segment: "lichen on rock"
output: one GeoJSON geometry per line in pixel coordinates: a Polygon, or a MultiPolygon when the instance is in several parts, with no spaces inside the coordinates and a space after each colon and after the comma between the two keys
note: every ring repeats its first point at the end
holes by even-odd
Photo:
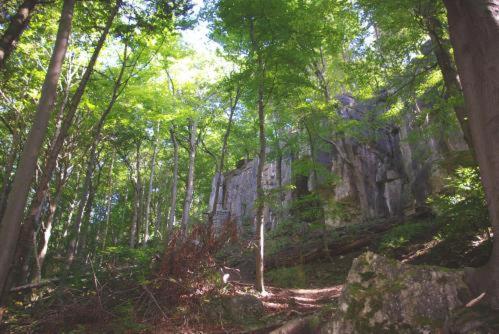
{"type": "Polygon", "coordinates": [[[355,259],[349,273],[345,287],[339,301],[339,311],[332,320],[323,327],[322,332],[337,334],[360,333],[433,333],[442,328],[453,310],[462,306],[472,298],[464,279],[464,272],[436,267],[407,265],[370,252],[368,252],[355,259]]]}

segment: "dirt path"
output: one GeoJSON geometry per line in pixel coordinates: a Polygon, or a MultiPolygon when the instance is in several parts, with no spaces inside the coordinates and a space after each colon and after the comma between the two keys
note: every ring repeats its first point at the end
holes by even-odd
{"type": "Polygon", "coordinates": [[[268,294],[266,296],[260,297],[268,313],[278,313],[282,312],[295,313],[308,313],[316,311],[326,304],[330,303],[335,299],[339,297],[343,286],[341,285],[335,285],[337,286],[315,289],[286,289],[271,287],[267,287],[268,294]]]}

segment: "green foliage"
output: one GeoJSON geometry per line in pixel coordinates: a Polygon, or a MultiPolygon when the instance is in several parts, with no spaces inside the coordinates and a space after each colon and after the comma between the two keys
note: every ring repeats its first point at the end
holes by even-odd
{"type": "Polygon", "coordinates": [[[454,175],[448,178],[444,194],[433,197],[430,202],[438,214],[438,219],[442,227],[442,237],[472,239],[476,236],[482,234],[487,234],[490,226],[489,216],[484,191],[482,186],[478,169],[471,167],[463,167],[457,169],[454,175]]]}
{"type": "Polygon", "coordinates": [[[284,268],[280,268],[272,270],[267,272],[267,277],[270,282],[275,285],[280,287],[287,288],[302,288],[307,286],[307,280],[305,272],[303,267],[298,266],[296,267],[284,268]]]}
{"type": "Polygon", "coordinates": [[[392,229],[387,233],[383,237],[380,242],[379,247],[381,251],[388,251],[398,249],[403,247],[420,238],[427,236],[429,232],[435,229],[435,223],[431,221],[424,221],[422,222],[412,221],[396,227],[392,229]]]}

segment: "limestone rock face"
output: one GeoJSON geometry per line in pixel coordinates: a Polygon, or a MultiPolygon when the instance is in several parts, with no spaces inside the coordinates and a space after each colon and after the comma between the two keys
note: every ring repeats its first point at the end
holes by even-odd
{"type": "MultiPolygon", "coordinates": [[[[332,134],[322,143],[315,157],[317,163],[337,180],[333,183],[313,185],[311,174],[302,181],[293,177],[293,162],[310,155],[309,149],[304,145],[294,157],[284,157],[279,160],[268,162],[265,166],[263,181],[265,190],[284,189],[282,196],[271,204],[266,203],[264,218],[267,227],[272,228],[284,216],[282,212],[293,199],[314,189],[320,188],[327,223],[332,226],[339,226],[374,219],[398,216],[410,212],[425,211],[427,195],[440,191],[443,186],[447,175],[439,162],[448,161],[452,153],[465,152],[467,147],[458,128],[454,134],[445,136],[428,134],[424,129],[431,126],[431,119],[421,120],[425,108],[431,107],[416,104],[401,122],[376,127],[369,126],[371,118],[382,117],[387,111],[387,99],[383,96],[367,101],[359,102],[347,94],[336,97],[340,105],[337,109],[337,114],[348,123],[357,124],[357,134],[355,138],[342,134],[332,134]],[[337,203],[348,209],[349,218],[339,217],[334,214],[337,203]],[[288,185],[296,186],[294,191],[281,188],[288,185]]],[[[219,191],[216,219],[221,222],[231,217],[241,225],[245,222],[250,222],[254,215],[254,204],[256,197],[256,178],[258,159],[242,162],[238,168],[224,175],[219,191]]],[[[210,208],[213,201],[213,190],[210,208]]]]}
{"type": "MultiPolygon", "coordinates": [[[[217,207],[217,214],[215,217],[215,225],[220,225],[225,220],[230,218],[236,220],[240,225],[251,220],[255,213],[254,205],[256,198],[256,177],[258,165],[258,158],[250,161],[244,161],[239,168],[224,175],[220,186],[217,207]]],[[[279,163],[274,161],[265,164],[263,175],[263,185],[265,190],[271,190],[291,184],[291,158],[285,158],[279,163]]],[[[264,218],[269,227],[276,223],[276,213],[267,205],[264,211],[264,218]]],[[[291,200],[292,195],[290,190],[284,193],[282,200],[283,205],[291,200]]],[[[212,195],[210,199],[210,208],[214,199],[214,191],[212,191],[212,195]]],[[[215,190],[216,183],[214,177],[213,186],[215,190]]]]}
{"type": "Polygon", "coordinates": [[[322,333],[340,334],[361,333],[436,333],[443,329],[453,310],[461,307],[471,299],[470,291],[464,281],[464,272],[451,270],[435,267],[406,265],[372,253],[365,253],[355,260],[349,273],[346,284],[339,301],[339,309],[333,320],[323,327],[322,333]]]}

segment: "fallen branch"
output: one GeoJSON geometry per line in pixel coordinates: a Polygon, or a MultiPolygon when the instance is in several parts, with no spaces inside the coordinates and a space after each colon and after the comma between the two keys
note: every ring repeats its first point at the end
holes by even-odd
{"type": "Polygon", "coordinates": [[[32,283],[16,287],[10,289],[10,292],[16,292],[31,289],[38,288],[52,283],[56,283],[60,281],[60,279],[58,278],[51,278],[53,279],[48,279],[40,281],[41,282],[32,283]]]}
{"type": "Polygon", "coordinates": [[[152,293],[145,285],[141,285],[141,286],[146,293],[148,294],[164,317],[164,319],[167,319],[167,315],[166,314],[159,304],[157,300],[152,293]]]}

